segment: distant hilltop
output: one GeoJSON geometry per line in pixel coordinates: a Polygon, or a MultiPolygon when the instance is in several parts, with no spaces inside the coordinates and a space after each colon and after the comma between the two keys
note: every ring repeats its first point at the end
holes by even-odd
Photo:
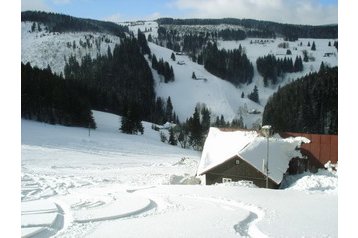
{"type": "Polygon", "coordinates": [[[219,25],[223,24],[230,25],[241,26],[245,31],[256,30],[268,32],[275,36],[287,38],[289,40],[294,41],[300,38],[306,38],[329,39],[338,39],[338,24],[322,25],[304,25],[286,24],[273,22],[269,21],[265,21],[250,19],[223,18],[221,19],[183,19],[163,18],[159,18],[157,21],[159,25],[219,25]]]}

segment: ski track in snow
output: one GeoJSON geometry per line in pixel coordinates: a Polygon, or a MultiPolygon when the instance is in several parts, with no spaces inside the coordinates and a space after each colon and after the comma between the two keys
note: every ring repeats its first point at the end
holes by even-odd
{"type": "MultiPolygon", "coordinates": [[[[64,227],[64,217],[65,215],[63,210],[59,205],[55,203],[55,205],[57,209],[56,213],[57,213],[56,217],[52,224],[48,225],[49,224],[35,224],[25,225],[21,227],[23,228],[27,228],[34,229],[34,231],[22,236],[24,238],[32,237],[33,238],[41,238],[50,237],[54,235],[60,230],[64,227]]],[[[47,213],[54,213],[50,211],[45,211],[37,210],[27,215],[39,215],[47,213]]],[[[22,215],[25,215],[27,213],[22,212],[22,215]]]]}
{"type": "Polygon", "coordinates": [[[245,203],[240,201],[231,200],[220,198],[209,197],[187,196],[194,199],[203,200],[211,202],[216,203],[222,206],[227,206],[241,209],[249,211],[249,215],[243,220],[234,225],[233,229],[243,237],[249,237],[266,238],[267,236],[258,229],[256,225],[259,221],[263,219],[265,213],[263,209],[254,205],[245,203]]]}
{"type": "MultiPolygon", "coordinates": [[[[137,219],[143,217],[158,215],[162,215],[173,209],[184,209],[185,205],[180,202],[173,203],[167,196],[170,194],[164,194],[160,196],[156,196],[149,192],[144,195],[149,201],[148,205],[138,210],[114,216],[102,217],[91,219],[73,220],[73,213],[81,209],[89,209],[104,205],[104,202],[93,202],[95,203],[84,202],[78,203],[66,208],[62,208],[61,206],[66,207],[66,205],[58,199],[53,199],[57,208],[58,214],[55,220],[51,226],[40,229],[36,232],[22,237],[31,237],[35,238],[48,237],[55,235],[54,237],[73,237],[74,234],[79,234],[83,235],[89,232],[96,227],[96,222],[106,222],[111,220],[130,219],[137,219]]],[[[242,237],[268,237],[257,228],[256,224],[264,217],[264,213],[263,209],[256,206],[239,201],[232,200],[221,198],[196,196],[182,195],[170,195],[178,198],[181,197],[191,198],[193,202],[203,200],[218,205],[223,208],[241,209],[249,211],[249,215],[244,219],[233,225],[233,229],[242,237]]],[[[154,186],[147,186],[130,189],[126,189],[125,193],[132,194],[138,191],[149,190],[156,187],[154,186]]],[[[45,225],[37,225],[42,227],[45,225]]]]}

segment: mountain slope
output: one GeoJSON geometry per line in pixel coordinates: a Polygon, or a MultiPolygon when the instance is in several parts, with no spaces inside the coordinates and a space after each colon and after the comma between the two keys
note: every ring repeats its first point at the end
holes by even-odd
{"type": "MultiPolygon", "coordinates": [[[[155,90],[157,95],[164,98],[171,97],[175,112],[178,114],[180,121],[184,121],[193,114],[195,106],[199,103],[206,104],[212,113],[212,122],[216,116],[224,115],[226,121],[242,117],[247,127],[255,127],[261,123],[263,109],[269,97],[280,87],[310,72],[318,71],[321,62],[333,67],[338,65],[338,51],[333,47],[333,39],[300,39],[294,42],[289,42],[288,49],[279,46],[285,42],[282,38],[270,39],[248,38],[241,41],[218,41],[218,49],[235,49],[241,45],[254,66],[254,74],[253,83],[236,87],[226,81],[222,80],[206,71],[203,66],[193,62],[186,55],[177,55],[175,63],[170,57],[173,51],[149,42],[149,47],[158,59],[162,58],[174,68],[175,82],[165,84],[155,70],[151,70],[156,81],[155,90]],[[306,49],[311,60],[304,63],[304,71],[297,73],[284,74],[277,85],[264,87],[263,78],[258,72],[256,66],[256,59],[261,56],[272,54],[279,58],[288,57],[294,60],[297,55],[301,56],[306,49]],[[252,92],[256,85],[258,89],[260,104],[254,103],[246,96],[252,92]],[[312,44],[314,40],[317,46],[317,51],[311,51],[308,42],[312,44]],[[199,80],[194,80],[190,77],[194,71],[199,80]],[[292,50],[292,55],[286,55],[287,49],[292,50]],[[182,61],[183,64],[179,65],[177,61],[182,61]],[[330,41],[332,46],[327,46],[330,41]],[[329,56],[325,56],[327,52],[329,56]]],[[[64,70],[65,62],[71,55],[75,55],[78,61],[86,54],[90,54],[93,59],[99,54],[106,54],[109,48],[113,51],[114,45],[120,42],[120,37],[109,34],[90,32],[62,33],[43,31],[30,31],[34,22],[22,22],[21,58],[24,63],[28,62],[41,68],[45,68],[49,65],[53,71],[59,74],[64,70]],[[87,46],[83,45],[88,42],[87,46]]],[[[138,28],[148,36],[151,35],[155,40],[157,36],[158,22],[136,22],[134,23],[119,23],[126,26],[136,35],[138,28]]],[[[148,58],[149,66],[151,64],[148,58]]]]}

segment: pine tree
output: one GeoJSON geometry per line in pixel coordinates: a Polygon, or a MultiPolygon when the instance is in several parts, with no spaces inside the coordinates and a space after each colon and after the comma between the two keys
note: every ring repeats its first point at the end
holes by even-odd
{"type": "Polygon", "coordinates": [[[178,137],[178,141],[180,144],[182,148],[186,148],[187,146],[187,141],[186,136],[183,131],[184,130],[180,130],[179,136],[178,137]]]}
{"type": "Polygon", "coordinates": [[[244,98],[245,97],[244,92],[242,92],[241,97],[242,98],[244,98]]]}
{"type": "Polygon", "coordinates": [[[221,115],[219,123],[220,127],[225,127],[226,123],[223,115],[221,113],[221,115]]]}
{"type": "Polygon", "coordinates": [[[108,44],[107,51],[107,56],[109,60],[112,60],[112,52],[110,47],[108,44]]]}
{"type": "Polygon", "coordinates": [[[241,115],[239,119],[233,119],[231,123],[231,128],[242,128],[244,127],[243,120],[242,116],[241,115]]]}
{"type": "Polygon", "coordinates": [[[189,120],[189,133],[190,131],[189,141],[190,145],[192,145],[194,149],[200,150],[202,148],[203,142],[203,136],[202,127],[200,123],[200,117],[199,112],[197,107],[195,107],[195,110],[193,115],[189,120]]]}
{"type": "Polygon", "coordinates": [[[138,39],[138,43],[140,47],[142,54],[150,54],[151,52],[146,39],[145,34],[140,31],[140,29],[138,29],[137,35],[138,39]]]}
{"type": "Polygon", "coordinates": [[[259,96],[257,86],[255,85],[252,93],[248,95],[248,98],[253,101],[257,103],[259,103],[259,96]]]}
{"type": "Polygon", "coordinates": [[[196,74],[195,76],[195,72],[193,72],[192,75],[192,79],[197,79],[196,74]]]}
{"type": "Polygon", "coordinates": [[[171,58],[174,62],[176,60],[174,52],[172,52],[171,57],[171,58]]]}
{"type": "Polygon", "coordinates": [[[311,50],[314,51],[316,50],[316,46],[314,40],[312,44],[311,50]]]}
{"type": "Polygon", "coordinates": [[[204,106],[201,111],[202,119],[201,126],[202,124],[203,133],[208,133],[210,126],[210,122],[211,118],[209,109],[204,106]]]}
{"type": "Polygon", "coordinates": [[[294,68],[294,72],[299,72],[303,70],[303,66],[302,59],[300,56],[296,56],[296,57],[293,68],[294,68]]]}
{"type": "Polygon", "coordinates": [[[169,130],[169,138],[168,143],[172,145],[177,145],[177,140],[175,136],[174,129],[171,127],[169,130]]]}
{"type": "Polygon", "coordinates": [[[334,46],[337,50],[338,52],[338,41],[334,41],[334,46]]]}
{"type": "Polygon", "coordinates": [[[152,57],[152,68],[156,70],[158,70],[158,61],[155,54],[153,54],[152,57]]]}
{"type": "Polygon", "coordinates": [[[328,68],[324,63],[323,60],[320,65],[320,67],[319,72],[323,72],[324,71],[328,68]]]}
{"type": "Polygon", "coordinates": [[[125,115],[122,116],[122,118],[120,130],[124,133],[131,134],[137,134],[139,131],[142,135],[144,132],[144,128],[141,121],[139,117],[139,106],[133,103],[129,105],[125,115]]]}
{"type": "Polygon", "coordinates": [[[34,21],[31,27],[31,32],[34,32],[36,28],[36,23],[34,21]]]}
{"type": "Polygon", "coordinates": [[[303,57],[304,55],[303,60],[304,62],[308,62],[309,61],[308,56],[308,52],[305,50],[301,51],[303,52],[303,57]]]}
{"type": "Polygon", "coordinates": [[[166,109],[166,120],[169,122],[173,121],[172,115],[173,113],[173,107],[170,96],[167,98],[166,109]]]}
{"type": "Polygon", "coordinates": [[[175,80],[174,71],[172,66],[170,66],[170,81],[174,81],[175,80]]]}

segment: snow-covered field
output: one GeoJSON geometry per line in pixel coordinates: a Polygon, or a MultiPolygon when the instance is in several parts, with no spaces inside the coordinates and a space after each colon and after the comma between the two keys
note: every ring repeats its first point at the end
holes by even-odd
{"type": "Polygon", "coordinates": [[[318,175],[305,174],[288,182],[288,188],[283,190],[273,190],[257,188],[240,183],[208,186],[195,184],[199,181],[194,177],[200,157],[200,152],[186,150],[160,142],[159,133],[151,129],[150,123],[144,123],[145,130],[144,135],[127,135],[119,132],[120,118],[112,114],[94,111],[94,116],[98,129],[90,131],[90,137],[87,129],[50,125],[22,119],[21,146],[22,159],[21,184],[22,209],[21,214],[22,225],[21,229],[23,237],[207,237],[338,237],[337,175],[323,171],[318,175]]]}

